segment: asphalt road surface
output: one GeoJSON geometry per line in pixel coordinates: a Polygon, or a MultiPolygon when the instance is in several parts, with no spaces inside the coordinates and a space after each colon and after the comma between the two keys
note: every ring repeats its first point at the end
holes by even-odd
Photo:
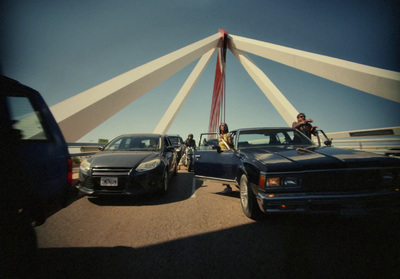
{"type": "Polygon", "coordinates": [[[221,195],[222,185],[209,182],[197,182],[193,188],[193,174],[184,170],[179,171],[166,196],[145,196],[128,199],[113,198],[101,199],[79,195],[74,202],[48,219],[44,225],[36,228],[39,246],[35,275],[40,278],[225,278],[400,278],[400,222],[397,216],[375,216],[346,218],[335,216],[273,216],[257,222],[248,219],[242,212],[237,189],[229,195],[221,195]]]}

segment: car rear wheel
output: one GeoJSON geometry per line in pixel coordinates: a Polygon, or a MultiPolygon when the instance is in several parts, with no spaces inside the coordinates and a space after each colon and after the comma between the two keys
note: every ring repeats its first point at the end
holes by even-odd
{"type": "Polygon", "coordinates": [[[0,278],[2,274],[5,278],[23,278],[29,275],[31,275],[34,270],[38,244],[37,243],[36,233],[31,223],[30,218],[23,211],[16,214],[13,210],[12,212],[0,212],[8,214],[2,219],[2,225],[0,229],[0,278]]]}
{"type": "Polygon", "coordinates": [[[241,177],[240,182],[240,196],[241,204],[244,214],[248,217],[254,220],[260,219],[262,215],[262,213],[257,203],[256,198],[250,187],[247,176],[244,173],[241,177]]]}

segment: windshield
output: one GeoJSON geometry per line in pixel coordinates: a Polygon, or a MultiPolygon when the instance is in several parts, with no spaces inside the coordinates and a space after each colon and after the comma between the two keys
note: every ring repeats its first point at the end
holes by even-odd
{"type": "Polygon", "coordinates": [[[156,136],[123,136],[115,139],[108,144],[104,149],[106,151],[156,151],[160,150],[161,143],[160,141],[160,137],[156,136]]]}
{"type": "Polygon", "coordinates": [[[258,129],[256,130],[250,130],[240,131],[238,142],[238,148],[257,147],[279,146],[281,145],[312,146],[316,145],[311,140],[301,133],[296,130],[258,129]]]}
{"type": "Polygon", "coordinates": [[[200,137],[199,146],[209,146],[218,145],[218,137],[217,133],[202,133],[200,137]]]}

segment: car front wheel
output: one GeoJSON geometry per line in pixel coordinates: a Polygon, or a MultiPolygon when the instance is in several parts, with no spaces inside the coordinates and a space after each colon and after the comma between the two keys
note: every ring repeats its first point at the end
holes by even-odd
{"type": "Polygon", "coordinates": [[[162,185],[161,192],[165,194],[166,193],[167,193],[169,185],[169,175],[167,170],[164,170],[162,182],[162,185]]]}
{"type": "Polygon", "coordinates": [[[262,214],[262,213],[257,203],[256,198],[250,187],[247,176],[244,173],[241,177],[240,182],[240,196],[241,204],[244,214],[248,217],[254,220],[257,220],[261,218],[262,214]]]}
{"type": "Polygon", "coordinates": [[[193,163],[192,159],[190,159],[188,160],[187,171],[190,172],[191,172],[193,168],[193,163]]]}

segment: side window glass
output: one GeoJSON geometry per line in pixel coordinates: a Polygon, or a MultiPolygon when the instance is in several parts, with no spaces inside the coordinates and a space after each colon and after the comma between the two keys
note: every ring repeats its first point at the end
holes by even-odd
{"type": "Polygon", "coordinates": [[[121,144],[122,140],[123,139],[118,139],[118,140],[113,142],[110,144],[106,146],[105,150],[118,150],[121,144]]]}
{"type": "Polygon", "coordinates": [[[171,145],[168,139],[168,138],[165,137],[164,139],[164,143],[165,147],[167,147],[171,145]]]}
{"type": "Polygon", "coordinates": [[[232,144],[235,146],[237,140],[236,133],[232,133],[232,144]]]}
{"type": "Polygon", "coordinates": [[[15,136],[23,140],[50,140],[46,133],[44,125],[39,112],[35,110],[30,101],[27,97],[8,96],[7,98],[10,111],[10,116],[13,123],[13,132],[15,136]]]}

